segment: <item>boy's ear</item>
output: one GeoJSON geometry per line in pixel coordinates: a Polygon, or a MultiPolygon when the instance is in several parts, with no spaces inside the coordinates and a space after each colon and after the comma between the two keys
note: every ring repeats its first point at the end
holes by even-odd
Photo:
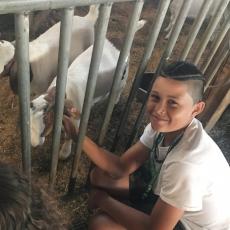
{"type": "Polygon", "coordinates": [[[194,117],[195,117],[201,113],[202,113],[205,107],[205,102],[204,101],[200,101],[198,102],[194,105],[194,109],[192,114],[193,116],[194,117]]]}

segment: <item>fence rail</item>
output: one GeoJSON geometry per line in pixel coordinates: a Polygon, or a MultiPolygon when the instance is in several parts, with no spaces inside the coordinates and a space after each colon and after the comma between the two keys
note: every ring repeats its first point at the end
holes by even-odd
{"type": "MultiPolygon", "coordinates": [[[[31,177],[30,119],[29,116],[29,97],[30,93],[29,80],[29,33],[29,21],[28,13],[39,10],[58,9],[63,9],[63,13],[61,21],[61,28],[59,53],[57,89],[55,112],[55,121],[53,134],[52,153],[52,159],[50,177],[50,188],[53,189],[55,183],[58,160],[58,153],[60,142],[61,125],[64,102],[66,79],[68,68],[68,55],[70,46],[71,22],[74,10],[74,7],[96,4],[101,4],[99,17],[95,32],[95,39],[84,103],[80,128],[79,138],[76,147],[76,151],[69,183],[69,190],[73,190],[76,182],[77,170],[82,149],[82,143],[86,132],[90,111],[90,107],[93,98],[98,71],[110,16],[111,8],[113,3],[132,2],[134,5],[133,11],[130,15],[130,20],[122,49],[120,55],[107,108],[99,137],[99,144],[103,144],[114,105],[115,95],[117,84],[121,77],[127,55],[130,51],[134,36],[136,24],[140,16],[144,2],[144,0],[13,0],[6,0],[0,2],[0,14],[15,14],[16,56],[19,66],[18,70],[19,82],[19,90],[21,125],[21,131],[23,170],[31,177]]],[[[151,26],[144,53],[133,82],[132,88],[118,129],[114,140],[113,151],[116,143],[121,135],[128,117],[130,107],[140,83],[141,78],[152,55],[170,4],[170,0],[161,0],[157,12],[156,16],[151,26]]],[[[185,0],[182,6],[175,25],[169,39],[164,48],[157,67],[152,72],[158,73],[163,65],[171,56],[187,16],[192,0],[185,0]]],[[[200,59],[203,54],[212,34],[216,28],[230,0],[223,0],[221,3],[202,38],[193,61],[195,64],[199,64],[200,59]]],[[[199,30],[208,11],[205,7],[210,6],[211,3],[206,0],[203,5],[199,14],[191,30],[193,35],[188,38],[184,50],[180,56],[181,59],[186,59],[197,36],[199,30]]],[[[230,28],[229,20],[222,25],[220,34],[215,42],[209,58],[203,68],[204,72],[208,68],[220,45],[230,28]]],[[[133,130],[129,144],[132,143],[144,115],[145,104],[143,105],[133,130]]],[[[226,50],[213,72],[210,79],[215,75],[219,67],[230,52],[226,50]]]]}
{"type": "Polygon", "coordinates": [[[17,13],[29,11],[45,10],[52,9],[58,9],[79,6],[85,6],[95,4],[115,3],[118,2],[132,2],[141,1],[139,0],[63,0],[13,0],[5,0],[0,2],[0,14],[17,13]]]}

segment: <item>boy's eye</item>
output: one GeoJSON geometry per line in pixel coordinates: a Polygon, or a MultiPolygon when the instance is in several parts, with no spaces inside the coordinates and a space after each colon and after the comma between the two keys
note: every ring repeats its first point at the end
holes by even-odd
{"type": "Polygon", "coordinates": [[[170,106],[175,107],[179,104],[177,102],[173,100],[169,100],[168,103],[170,106]]]}
{"type": "Polygon", "coordinates": [[[153,94],[151,94],[151,97],[154,102],[158,102],[160,99],[161,98],[157,95],[153,94]]]}

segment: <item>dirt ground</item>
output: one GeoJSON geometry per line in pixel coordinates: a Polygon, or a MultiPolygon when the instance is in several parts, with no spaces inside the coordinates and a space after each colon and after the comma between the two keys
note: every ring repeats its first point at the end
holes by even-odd
{"type": "MultiPolygon", "coordinates": [[[[1,160],[5,162],[13,164],[17,167],[21,167],[20,128],[18,98],[13,96],[9,87],[9,83],[7,78],[1,78],[0,81],[0,144],[1,160]]],[[[86,224],[90,215],[87,206],[88,193],[76,193],[71,197],[66,198],[64,195],[66,194],[73,157],[63,162],[59,162],[58,168],[57,181],[55,188],[55,192],[58,202],[58,206],[70,229],[86,229],[86,224]],[[80,227],[79,223],[85,223],[85,227],[80,227]]],[[[130,87],[143,53],[150,27],[155,17],[157,4],[156,1],[146,1],[143,9],[142,16],[147,22],[143,29],[137,32],[131,51],[130,67],[129,78],[124,92],[119,103],[115,108],[105,142],[105,147],[109,148],[114,137],[115,132],[122,114],[130,87]]],[[[107,37],[120,49],[122,45],[126,28],[133,4],[130,3],[113,4],[107,37]]],[[[32,179],[38,178],[44,181],[44,184],[48,183],[49,170],[50,166],[51,138],[48,138],[43,146],[36,148],[32,148],[32,179]]],[[[211,134],[223,150],[230,163],[229,150],[230,125],[229,108],[220,121],[212,131],[211,134]]],[[[96,140],[103,117],[103,113],[105,110],[106,102],[92,109],[87,133],[92,139],[96,140]]],[[[129,119],[124,130],[124,134],[117,148],[116,152],[122,151],[129,136],[141,104],[135,101],[131,109],[129,119]]],[[[32,31],[31,39],[44,31],[57,21],[61,15],[59,11],[55,10],[46,13],[48,14],[44,18],[36,19],[42,23],[37,25],[38,30],[32,31]]],[[[167,41],[163,38],[165,34],[162,30],[154,52],[148,66],[147,71],[154,71],[159,61],[160,56],[167,41]]],[[[82,154],[77,181],[77,188],[84,188],[90,163],[86,157],[82,154]]],[[[187,22],[173,52],[172,59],[178,57],[185,42],[185,35],[191,27],[187,22]]],[[[8,28],[3,28],[1,32],[1,39],[14,40],[12,26],[8,28]]],[[[83,15],[87,12],[87,8],[79,8],[75,10],[77,14],[83,15]]],[[[144,126],[146,122],[146,118],[142,125],[144,126]]],[[[191,52],[189,58],[193,57],[191,52]]],[[[193,47],[196,48],[197,44],[193,47]]]]}

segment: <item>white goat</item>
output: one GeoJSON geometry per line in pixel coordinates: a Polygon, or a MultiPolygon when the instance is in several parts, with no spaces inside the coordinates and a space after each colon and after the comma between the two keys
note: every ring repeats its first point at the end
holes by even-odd
{"type": "MultiPolygon", "coordinates": [[[[60,26],[60,22],[58,22],[37,38],[29,43],[29,55],[31,86],[31,95],[39,95],[45,92],[53,79],[57,75],[58,54],[59,48],[60,26]]],[[[75,16],[73,18],[73,24],[71,40],[71,46],[69,56],[69,63],[71,63],[74,59],[91,45],[93,44],[94,40],[94,26],[98,16],[98,6],[92,5],[90,8],[89,12],[85,17],[75,16]]],[[[9,55],[6,51],[7,58],[1,60],[1,66],[5,66],[5,75],[7,71],[10,76],[10,82],[12,90],[17,94],[17,68],[16,63],[14,59],[14,52],[9,55]]],[[[7,45],[9,50],[13,50],[13,45],[8,42],[7,45]]],[[[0,43],[0,50],[2,49],[0,43]]]]}
{"type": "MultiPolygon", "coordinates": [[[[167,34],[164,39],[168,39],[171,34],[173,28],[175,24],[181,8],[184,2],[184,0],[172,0],[172,1],[169,7],[170,14],[170,18],[168,26],[166,27],[164,31],[168,33],[167,34]]],[[[205,0],[193,0],[188,13],[187,18],[196,18],[201,8],[204,1],[205,0]]],[[[208,14],[207,12],[207,17],[213,16],[215,12],[221,1],[222,0],[214,0],[209,9],[208,14]]]]}
{"type": "MultiPolygon", "coordinates": [[[[72,102],[72,106],[76,108],[81,112],[82,111],[88,77],[90,62],[92,54],[93,46],[90,47],[75,59],[75,60],[70,66],[68,70],[66,89],[66,98],[72,102]]],[[[54,97],[53,97],[56,85],[56,77],[51,84],[46,94],[44,94],[35,99],[31,103],[30,113],[31,125],[31,143],[34,147],[41,144],[45,141],[45,137],[51,129],[49,127],[51,124],[50,119],[46,118],[51,116],[50,109],[48,113],[46,109],[54,104],[54,97]]],[[[105,98],[109,93],[112,84],[113,78],[120,52],[107,40],[106,40],[104,45],[102,57],[99,69],[93,104],[105,98]]],[[[71,149],[71,145],[72,141],[69,139],[67,139],[62,146],[59,155],[60,158],[65,159],[70,155],[71,149]]],[[[119,91],[117,95],[117,103],[124,87],[128,76],[128,57],[125,71],[119,86],[119,91]]],[[[138,24],[137,30],[143,27],[145,20],[140,20],[138,24]]]]}
{"type": "Polygon", "coordinates": [[[0,70],[1,75],[3,75],[7,74],[6,72],[5,65],[11,61],[13,57],[15,52],[15,48],[14,47],[10,42],[2,40],[0,40],[0,70]]]}

